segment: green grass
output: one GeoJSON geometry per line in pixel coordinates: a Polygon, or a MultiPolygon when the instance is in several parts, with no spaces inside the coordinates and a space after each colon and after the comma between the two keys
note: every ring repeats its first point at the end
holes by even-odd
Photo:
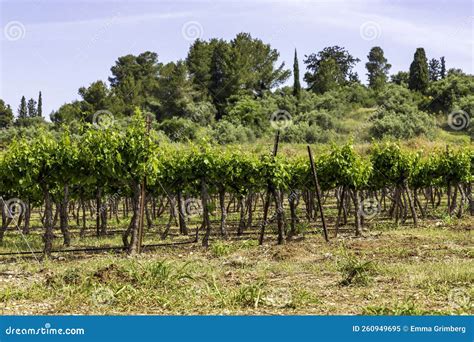
{"type": "MultiPolygon", "coordinates": [[[[204,249],[198,244],[158,248],[136,257],[107,253],[91,255],[83,254],[66,254],[60,259],[48,259],[39,263],[31,259],[13,259],[9,262],[0,264],[0,300],[2,304],[1,314],[254,314],[473,314],[474,290],[474,278],[473,237],[461,227],[470,225],[472,220],[468,217],[453,224],[439,226],[430,221],[417,228],[406,226],[393,227],[387,222],[362,238],[342,234],[327,245],[320,235],[306,235],[306,239],[277,246],[272,240],[263,246],[258,246],[256,239],[212,241],[209,249],[204,249]]],[[[100,242],[114,243],[119,242],[115,237],[100,242]]],[[[91,237],[86,243],[93,244],[96,239],[91,237]]]]}

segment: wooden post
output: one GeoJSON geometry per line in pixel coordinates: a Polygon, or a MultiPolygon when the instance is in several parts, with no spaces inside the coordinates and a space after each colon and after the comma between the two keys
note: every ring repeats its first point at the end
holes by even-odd
{"type": "Polygon", "coordinates": [[[328,234],[323,211],[321,199],[321,195],[320,188],[314,163],[312,153],[309,145],[307,145],[307,148],[309,156],[312,173],[313,177],[316,187],[316,195],[317,197],[320,214],[323,227],[324,239],[325,237],[326,242],[329,242],[328,234]]]}
{"type": "MultiPolygon", "coordinates": [[[[145,174],[141,185],[140,202],[140,212],[138,230],[138,240],[137,253],[141,253],[143,241],[144,225],[144,220],[146,200],[145,198],[146,196],[146,174],[145,174]]],[[[148,137],[150,132],[151,126],[151,118],[148,114],[146,117],[146,136],[148,137]]]]}

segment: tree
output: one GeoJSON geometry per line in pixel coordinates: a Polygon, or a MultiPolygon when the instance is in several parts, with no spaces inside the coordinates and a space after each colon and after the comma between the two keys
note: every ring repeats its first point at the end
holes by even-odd
{"type": "Polygon", "coordinates": [[[443,55],[440,59],[441,66],[440,67],[440,75],[441,79],[443,79],[447,76],[446,69],[445,58],[443,55]]]}
{"type": "Polygon", "coordinates": [[[407,86],[408,84],[409,77],[409,73],[404,71],[400,71],[395,74],[391,75],[391,82],[400,85],[407,86]]]}
{"type": "Polygon", "coordinates": [[[198,91],[205,97],[209,95],[211,76],[211,61],[214,49],[220,40],[216,39],[212,39],[209,41],[205,41],[198,39],[191,45],[186,59],[186,63],[191,80],[198,91]]]}
{"type": "Polygon", "coordinates": [[[438,80],[442,77],[440,75],[441,73],[441,64],[436,58],[432,58],[429,62],[429,80],[433,82],[438,80]]]}
{"type": "Polygon", "coordinates": [[[337,46],[325,47],[324,49],[316,54],[314,53],[309,55],[304,62],[308,71],[306,73],[304,77],[309,86],[310,90],[317,91],[326,87],[316,82],[323,80],[331,79],[335,81],[337,86],[340,86],[348,83],[356,77],[352,71],[352,70],[356,63],[361,60],[353,57],[345,48],[337,46]],[[323,62],[330,59],[334,60],[333,61],[324,63],[324,75],[318,74],[323,62]],[[334,74],[330,76],[326,73],[330,70],[329,66],[331,66],[332,71],[334,74]],[[333,63],[334,62],[336,67],[333,69],[333,63]]]}
{"type": "Polygon", "coordinates": [[[26,100],[25,96],[22,96],[19,108],[18,109],[18,119],[23,119],[28,117],[28,112],[26,100]]]}
{"type": "Polygon", "coordinates": [[[294,80],[293,89],[293,96],[295,96],[299,101],[301,97],[301,87],[300,80],[299,67],[296,48],[295,50],[294,56],[293,73],[294,80]]]}
{"type": "Polygon", "coordinates": [[[42,117],[42,94],[40,90],[38,98],[37,115],[38,117],[42,117]]]}
{"type": "Polygon", "coordinates": [[[208,42],[197,40],[191,47],[186,60],[191,78],[196,90],[199,90],[203,97],[209,96],[218,111],[217,117],[221,118],[225,113],[225,108],[230,97],[237,95],[249,95],[262,97],[266,91],[273,89],[287,80],[291,74],[289,70],[284,69],[285,63],[278,64],[279,52],[259,39],[252,38],[249,33],[239,33],[234,39],[229,42],[222,40],[213,39],[208,42]]]}
{"type": "Polygon", "coordinates": [[[312,79],[313,83],[311,88],[314,92],[322,94],[330,90],[336,89],[341,83],[341,79],[340,70],[338,66],[336,61],[332,58],[328,58],[321,61],[318,67],[318,70],[312,79]]]}
{"type": "Polygon", "coordinates": [[[272,49],[270,44],[266,44],[261,40],[253,37],[248,33],[240,33],[230,42],[231,52],[231,68],[233,76],[238,80],[239,89],[241,87],[255,93],[261,97],[266,90],[270,90],[285,82],[291,74],[289,70],[284,70],[285,64],[283,61],[279,66],[275,66],[279,57],[279,53],[276,49],[272,49]]]}
{"type": "Polygon", "coordinates": [[[5,104],[5,102],[4,101],[0,99],[0,128],[5,128],[9,126],[13,123],[13,117],[14,119],[13,113],[9,105],[5,104]]]}
{"type": "Polygon", "coordinates": [[[474,104],[472,100],[472,94],[474,94],[474,77],[470,75],[454,74],[449,74],[449,72],[447,77],[436,82],[432,82],[429,87],[427,93],[432,98],[428,105],[429,111],[436,113],[440,112],[447,113],[455,109],[462,109],[459,103],[464,99],[468,101],[471,96],[470,102],[474,104]]]}
{"type": "Polygon", "coordinates": [[[387,63],[387,59],[384,57],[384,53],[381,47],[373,47],[370,51],[368,57],[367,55],[368,61],[366,64],[367,74],[369,82],[369,87],[377,91],[381,90],[385,85],[387,81],[387,77],[389,69],[391,68],[391,64],[387,63]]]}
{"type": "Polygon", "coordinates": [[[158,82],[158,86],[155,94],[159,104],[157,107],[157,119],[162,120],[176,116],[181,117],[188,117],[192,116],[192,109],[193,97],[195,94],[192,83],[188,78],[186,64],[182,61],[175,62],[177,63],[171,62],[165,65],[162,69],[160,78],[158,82]]]}
{"type": "Polygon", "coordinates": [[[37,102],[32,98],[28,101],[27,106],[27,114],[29,118],[33,118],[37,116],[37,102]]]}
{"type": "Polygon", "coordinates": [[[162,66],[158,61],[158,55],[153,52],[147,51],[137,56],[129,55],[119,57],[115,64],[111,69],[112,75],[109,79],[112,88],[117,97],[122,101],[126,115],[133,115],[135,106],[146,107],[149,103],[153,101],[153,94],[156,88],[160,70],[162,66]]]}
{"type": "Polygon", "coordinates": [[[429,80],[428,65],[426,56],[424,48],[417,48],[417,49],[414,55],[414,59],[410,66],[408,86],[409,86],[409,89],[416,91],[425,92],[429,84],[429,80]]]}
{"type": "Polygon", "coordinates": [[[69,123],[75,120],[81,120],[82,116],[81,103],[83,101],[75,101],[63,104],[58,110],[53,112],[50,116],[52,122],[61,124],[62,123],[69,123]]]}

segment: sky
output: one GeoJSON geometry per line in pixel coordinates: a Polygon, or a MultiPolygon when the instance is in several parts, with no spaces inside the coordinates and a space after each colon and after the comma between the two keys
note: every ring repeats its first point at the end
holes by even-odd
{"type": "Polygon", "coordinates": [[[150,51],[158,52],[160,63],[184,59],[194,39],[222,38],[230,40],[239,32],[247,32],[269,44],[280,52],[280,59],[288,68],[292,68],[294,48],[299,52],[301,78],[304,73],[303,56],[322,50],[326,46],[344,46],[352,55],[362,60],[355,68],[362,81],[366,82],[365,62],[371,46],[381,46],[392,68],[390,73],[408,69],[417,47],[424,47],[428,58],[446,57],[447,68],[460,68],[472,75],[474,69],[473,2],[469,0],[405,0],[344,0],[323,1],[317,0],[241,0],[237,1],[199,0],[152,1],[72,0],[0,0],[0,97],[16,111],[22,96],[38,99],[38,92],[42,90],[43,112],[46,117],[63,104],[79,98],[77,90],[97,80],[108,80],[110,69],[119,56],[150,51]]]}

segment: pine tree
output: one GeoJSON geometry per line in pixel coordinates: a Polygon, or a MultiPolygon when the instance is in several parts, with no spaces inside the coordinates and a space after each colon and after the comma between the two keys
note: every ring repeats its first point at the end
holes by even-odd
{"type": "Polygon", "coordinates": [[[440,75],[441,79],[444,79],[446,76],[446,69],[445,58],[444,56],[440,58],[440,64],[441,62],[440,71],[440,75]]]}
{"type": "Polygon", "coordinates": [[[9,126],[12,124],[14,116],[12,111],[9,105],[6,105],[4,101],[0,99],[0,128],[4,128],[9,126]]]}
{"type": "Polygon", "coordinates": [[[436,81],[440,79],[440,69],[441,65],[439,61],[435,58],[432,58],[429,62],[429,80],[432,81],[436,81]]]}
{"type": "Polygon", "coordinates": [[[367,74],[369,82],[369,87],[377,91],[381,90],[384,87],[388,77],[387,77],[389,69],[391,68],[391,64],[387,63],[387,59],[384,57],[384,53],[381,47],[373,47],[370,51],[368,57],[367,55],[368,61],[366,64],[367,74]]]}
{"type": "Polygon", "coordinates": [[[301,87],[300,80],[299,67],[296,48],[295,51],[294,57],[293,72],[294,81],[293,88],[293,94],[297,99],[299,101],[301,97],[301,87]]]}
{"type": "Polygon", "coordinates": [[[410,66],[409,77],[409,81],[408,83],[409,89],[416,91],[425,92],[428,86],[429,82],[428,64],[424,48],[417,48],[417,49],[414,55],[414,59],[410,66]]]}
{"type": "Polygon", "coordinates": [[[37,102],[33,99],[31,98],[28,102],[27,107],[28,117],[32,118],[37,116],[37,102]]]}
{"type": "Polygon", "coordinates": [[[19,119],[23,119],[28,117],[28,113],[26,99],[24,96],[22,96],[19,108],[18,109],[18,117],[19,119]]]}
{"type": "Polygon", "coordinates": [[[40,90],[39,94],[37,108],[37,115],[38,117],[42,117],[42,94],[40,90]]]}

